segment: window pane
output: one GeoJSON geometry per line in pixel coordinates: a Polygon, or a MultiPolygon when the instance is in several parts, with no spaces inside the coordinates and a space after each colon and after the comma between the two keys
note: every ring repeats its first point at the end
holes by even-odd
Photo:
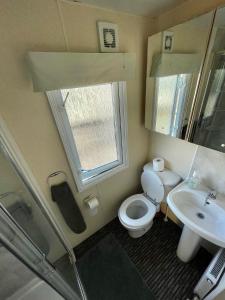
{"type": "Polygon", "coordinates": [[[71,127],[76,145],[82,169],[88,170],[105,165],[118,159],[117,154],[115,120],[113,105],[112,84],[104,84],[100,85],[69,89],[65,89],[61,91],[64,100],[66,98],[65,107],[71,127]]]}
{"type": "Polygon", "coordinates": [[[179,74],[170,76],[158,78],[156,80],[156,92],[155,117],[155,130],[165,134],[169,134],[173,136],[177,136],[181,133],[184,119],[186,107],[187,105],[186,101],[187,97],[188,86],[190,82],[191,76],[190,74],[179,74]]]}
{"type": "Polygon", "coordinates": [[[162,133],[167,134],[171,133],[170,132],[170,128],[172,112],[175,94],[176,91],[177,75],[173,75],[175,76],[172,76],[157,78],[157,100],[156,115],[156,119],[155,130],[162,133]]]}
{"type": "Polygon", "coordinates": [[[182,132],[185,134],[184,128],[186,128],[187,124],[188,116],[187,118],[187,113],[191,111],[191,106],[192,102],[190,100],[189,104],[187,100],[188,98],[188,88],[190,84],[191,78],[191,74],[179,74],[177,80],[177,84],[176,95],[174,100],[173,111],[171,122],[170,134],[175,137],[177,137],[181,136],[182,132]]]}

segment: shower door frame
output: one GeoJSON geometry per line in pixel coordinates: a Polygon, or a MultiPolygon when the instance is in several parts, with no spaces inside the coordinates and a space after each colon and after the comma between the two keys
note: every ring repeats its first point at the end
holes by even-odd
{"type": "Polygon", "coordinates": [[[79,296],[65,281],[53,266],[49,262],[46,258],[44,253],[41,252],[32,241],[14,220],[4,207],[0,203],[0,241],[5,247],[9,251],[27,267],[35,274],[41,279],[45,281],[48,284],[65,299],[70,300],[80,300],[79,296]]]}
{"type": "Polygon", "coordinates": [[[19,148],[14,140],[3,119],[0,114],[0,143],[6,156],[12,164],[20,177],[31,194],[34,200],[48,221],[52,228],[64,247],[67,252],[69,256],[70,261],[73,267],[82,299],[83,300],[88,300],[78,272],[75,264],[76,262],[76,258],[74,253],[73,248],[69,241],[55,219],[55,218],[47,204],[44,196],[37,182],[28,165],[23,157],[19,148]]]}

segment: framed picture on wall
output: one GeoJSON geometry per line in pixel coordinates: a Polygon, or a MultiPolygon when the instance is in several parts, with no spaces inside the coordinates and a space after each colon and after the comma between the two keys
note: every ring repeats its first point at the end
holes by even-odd
{"type": "Polygon", "coordinates": [[[174,36],[173,32],[169,31],[165,31],[163,32],[162,41],[162,52],[172,52],[173,46],[173,42],[174,36]]]}

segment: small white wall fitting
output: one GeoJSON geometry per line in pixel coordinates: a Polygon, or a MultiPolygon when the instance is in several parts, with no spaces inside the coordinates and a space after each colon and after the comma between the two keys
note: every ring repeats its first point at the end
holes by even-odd
{"type": "Polygon", "coordinates": [[[119,50],[119,46],[118,29],[118,25],[116,24],[98,21],[97,23],[98,29],[99,38],[100,50],[102,52],[118,52],[119,50]]]}

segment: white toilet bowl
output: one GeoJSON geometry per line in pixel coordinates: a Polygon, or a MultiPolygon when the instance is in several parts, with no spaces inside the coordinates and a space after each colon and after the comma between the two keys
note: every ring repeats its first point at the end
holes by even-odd
{"type": "Polygon", "coordinates": [[[157,172],[153,171],[151,163],[144,166],[144,171],[141,176],[141,183],[144,193],[145,194],[137,194],[130,197],[125,200],[121,205],[118,212],[118,217],[122,225],[127,229],[130,236],[134,238],[140,237],[146,233],[151,227],[153,223],[153,219],[162,200],[166,197],[168,192],[179,183],[180,177],[176,174],[168,170],[157,172]]]}
{"type": "Polygon", "coordinates": [[[137,194],[128,198],[124,201],[120,207],[118,215],[120,221],[123,226],[127,229],[130,236],[134,238],[137,238],[141,236],[150,229],[153,223],[153,219],[155,215],[156,211],[156,206],[149,201],[143,194],[137,194]]]}

